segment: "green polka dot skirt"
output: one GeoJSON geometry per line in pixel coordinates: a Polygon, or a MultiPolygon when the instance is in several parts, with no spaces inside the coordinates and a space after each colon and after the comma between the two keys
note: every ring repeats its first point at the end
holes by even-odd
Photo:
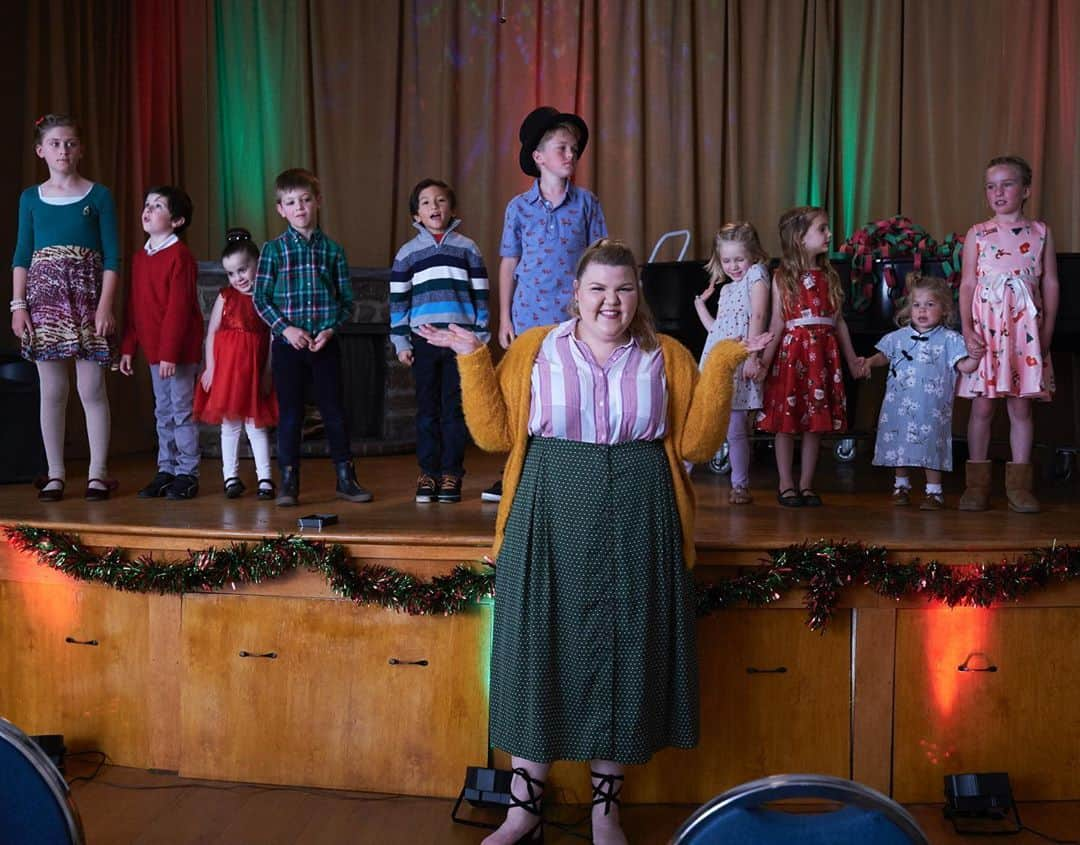
{"type": "Polygon", "coordinates": [[[698,684],[691,574],[684,567],[679,518],[665,452],[660,441],[638,441],[610,446],[536,437],[530,442],[497,562],[491,678],[490,737],[493,746],[532,761],[604,759],[626,764],[644,763],[663,746],[694,747],[698,737],[698,684]]]}

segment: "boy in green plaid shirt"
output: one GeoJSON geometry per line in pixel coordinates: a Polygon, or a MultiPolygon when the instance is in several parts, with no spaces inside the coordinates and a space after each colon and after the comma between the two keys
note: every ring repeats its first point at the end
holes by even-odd
{"type": "Polygon", "coordinates": [[[308,170],[292,169],[280,173],[275,182],[277,212],[290,224],[284,233],[264,245],[260,256],[253,295],[254,307],[272,331],[271,368],[279,405],[278,449],[281,483],[277,504],[282,507],[298,504],[300,445],[307,383],[312,383],[337,475],[336,490],[338,497],[355,502],[371,502],[372,494],[357,483],[342,399],[340,348],[335,332],[352,314],[352,293],[348,266],[343,248],[324,234],[317,224],[321,195],[318,179],[308,170]]]}

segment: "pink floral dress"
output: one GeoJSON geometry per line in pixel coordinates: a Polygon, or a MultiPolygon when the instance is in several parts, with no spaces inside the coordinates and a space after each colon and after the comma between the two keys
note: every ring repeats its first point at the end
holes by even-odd
{"type": "Polygon", "coordinates": [[[1049,401],[1054,390],[1053,372],[1048,350],[1042,350],[1039,337],[1039,326],[1042,303],[1041,291],[1042,261],[1047,231],[1045,223],[1038,221],[1026,221],[1007,227],[992,220],[972,227],[977,249],[976,286],[972,303],[973,329],[986,343],[986,352],[975,372],[961,376],[957,392],[961,397],[1017,397],[1049,401]]]}

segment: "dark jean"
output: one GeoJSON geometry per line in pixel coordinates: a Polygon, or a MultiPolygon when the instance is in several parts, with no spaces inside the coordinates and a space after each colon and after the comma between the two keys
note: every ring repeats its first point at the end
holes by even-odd
{"type": "Polygon", "coordinates": [[[460,380],[455,354],[452,350],[433,346],[417,335],[411,337],[414,358],[412,368],[418,407],[416,421],[418,463],[422,472],[436,478],[447,475],[460,477],[464,475],[463,460],[467,437],[465,420],[462,408],[460,380]]]}
{"type": "Polygon", "coordinates": [[[278,443],[278,459],[280,468],[299,467],[301,436],[305,410],[305,394],[307,383],[313,384],[316,402],[322,417],[331,457],[335,463],[351,460],[350,442],[342,399],[340,348],[337,338],[333,338],[317,353],[306,349],[296,350],[283,340],[275,339],[272,345],[271,369],[279,406],[278,443]]]}

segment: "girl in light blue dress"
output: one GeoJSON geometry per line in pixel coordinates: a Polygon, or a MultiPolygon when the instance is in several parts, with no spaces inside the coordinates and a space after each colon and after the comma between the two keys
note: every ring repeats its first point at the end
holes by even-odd
{"type": "Polygon", "coordinates": [[[887,386],[879,418],[873,464],[896,467],[892,499],[895,506],[909,506],[911,485],[908,468],[923,467],[926,473],[925,495],[920,507],[923,511],[943,509],[942,472],[952,470],[952,411],[958,373],[970,373],[976,369],[980,358],[970,357],[961,334],[945,327],[953,308],[951,292],[943,279],[914,272],[907,276],[908,303],[896,319],[901,328],[883,337],[876,345],[878,352],[867,361],[869,366],[888,366],[887,386]]]}

